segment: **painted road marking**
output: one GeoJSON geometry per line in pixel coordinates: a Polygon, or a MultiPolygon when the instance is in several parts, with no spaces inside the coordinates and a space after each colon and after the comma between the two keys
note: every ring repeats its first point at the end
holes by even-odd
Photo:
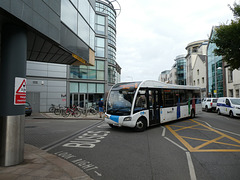
{"type": "Polygon", "coordinates": [[[185,146],[190,152],[240,152],[240,140],[239,140],[221,132],[213,128],[198,122],[194,120],[191,119],[187,121],[182,121],[185,122],[192,122],[189,126],[169,125],[164,126],[185,146]],[[219,136],[212,139],[192,138],[194,137],[183,136],[179,134],[181,130],[184,134],[184,130],[188,130],[190,129],[195,129],[203,131],[207,131],[214,132],[216,135],[220,135],[219,136]],[[215,148],[207,149],[207,147],[205,146],[216,144],[228,146],[228,148],[224,149],[219,149],[215,148]],[[187,139],[194,140],[195,140],[201,143],[201,144],[195,147],[193,147],[186,141],[187,139]],[[221,142],[221,140],[227,140],[232,142],[221,142]]]}
{"type": "Polygon", "coordinates": [[[105,138],[110,132],[111,131],[88,131],[88,132],[83,134],[68,142],[61,146],[67,147],[82,148],[93,148],[97,145],[96,144],[101,142],[101,140],[105,138]]]}
{"type": "Polygon", "coordinates": [[[197,179],[196,176],[194,166],[191,158],[191,154],[188,152],[186,152],[187,159],[188,163],[190,176],[191,180],[196,180],[197,179]]]}

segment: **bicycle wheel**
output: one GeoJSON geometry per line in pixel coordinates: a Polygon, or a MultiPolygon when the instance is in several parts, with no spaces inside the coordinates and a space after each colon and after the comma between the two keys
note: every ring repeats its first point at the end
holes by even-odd
{"type": "Polygon", "coordinates": [[[97,111],[94,109],[92,109],[91,112],[94,116],[95,115],[97,114],[97,111]]]}
{"type": "Polygon", "coordinates": [[[60,115],[60,109],[55,109],[54,112],[55,115],[60,115]]]}
{"type": "Polygon", "coordinates": [[[77,110],[75,110],[73,114],[75,118],[76,117],[79,117],[81,114],[81,112],[77,110]]]}
{"type": "Polygon", "coordinates": [[[63,117],[68,117],[70,113],[71,112],[65,111],[63,111],[62,114],[63,117]]]}
{"type": "Polygon", "coordinates": [[[50,107],[49,110],[49,112],[53,113],[55,109],[54,107],[50,107]]]}

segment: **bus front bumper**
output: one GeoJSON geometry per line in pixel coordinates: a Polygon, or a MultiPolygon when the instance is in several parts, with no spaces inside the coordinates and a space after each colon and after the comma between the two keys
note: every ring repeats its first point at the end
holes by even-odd
{"type": "Polygon", "coordinates": [[[112,125],[121,127],[122,126],[131,127],[135,127],[135,123],[133,122],[131,117],[129,116],[121,116],[111,115],[105,114],[105,122],[109,123],[107,124],[112,124],[112,125]]]}

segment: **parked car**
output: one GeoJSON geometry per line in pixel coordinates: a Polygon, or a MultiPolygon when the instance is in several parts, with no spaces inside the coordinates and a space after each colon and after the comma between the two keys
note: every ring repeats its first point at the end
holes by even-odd
{"type": "Polygon", "coordinates": [[[219,99],[215,98],[204,98],[202,101],[202,109],[206,111],[213,111],[214,110],[215,112],[217,105],[217,100],[219,99]]]}
{"type": "Polygon", "coordinates": [[[217,102],[217,112],[219,115],[222,114],[229,115],[231,117],[235,117],[233,116],[240,117],[240,98],[224,97],[220,98],[219,98],[217,102]]]}
{"type": "Polygon", "coordinates": [[[25,107],[25,115],[30,116],[32,113],[32,108],[30,104],[31,103],[26,102],[25,107]]]}

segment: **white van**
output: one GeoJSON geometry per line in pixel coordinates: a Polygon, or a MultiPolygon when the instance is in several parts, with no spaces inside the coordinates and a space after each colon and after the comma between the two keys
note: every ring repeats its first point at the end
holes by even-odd
{"type": "Polygon", "coordinates": [[[222,114],[229,115],[231,117],[235,117],[233,116],[240,117],[240,98],[226,97],[221,97],[223,98],[218,98],[217,105],[217,112],[219,115],[222,114]]]}

